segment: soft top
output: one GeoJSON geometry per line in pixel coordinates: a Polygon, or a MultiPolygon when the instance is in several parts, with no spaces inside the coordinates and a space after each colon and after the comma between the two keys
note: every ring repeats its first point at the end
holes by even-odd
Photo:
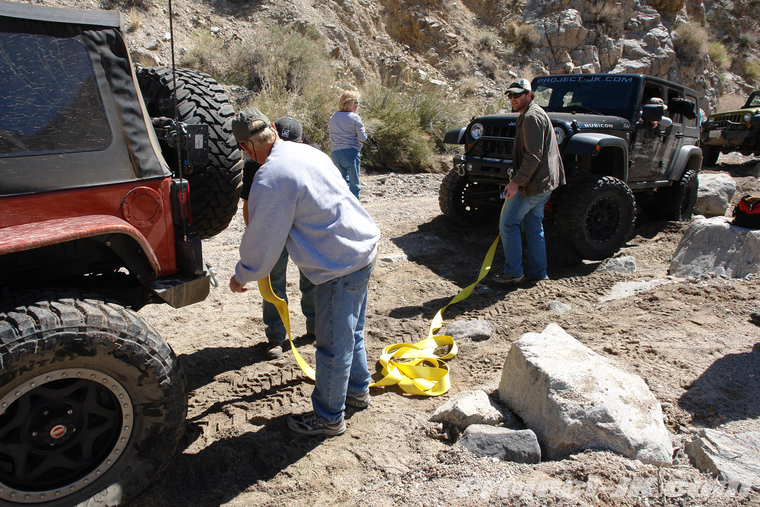
{"type": "Polygon", "coordinates": [[[0,0],[0,16],[22,19],[52,22],[69,23],[86,26],[116,28],[123,29],[121,16],[119,12],[113,11],[85,10],[73,10],[60,8],[41,6],[4,1],[0,0]]]}

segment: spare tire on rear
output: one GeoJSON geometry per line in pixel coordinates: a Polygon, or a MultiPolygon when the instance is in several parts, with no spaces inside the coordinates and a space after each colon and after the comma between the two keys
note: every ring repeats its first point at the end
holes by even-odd
{"type": "MultiPolygon", "coordinates": [[[[242,153],[232,139],[231,123],[235,112],[221,86],[210,76],[197,70],[182,68],[176,70],[176,86],[179,121],[189,124],[205,124],[209,126],[209,164],[204,168],[196,169],[186,177],[190,184],[191,220],[196,230],[193,234],[202,239],[210,238],[223,231],[236,213],[241,186],[243,161],[242,153]]],[[[164,67],[138,69],[138,80],[148,112],[151,117],[166,117],[175,118],[172,93],[175,87],[171,68],[164,67]]],[[[177,158],[174,150],[162,142],[164,156],[173,172],[177,174],[177,158]]]]}

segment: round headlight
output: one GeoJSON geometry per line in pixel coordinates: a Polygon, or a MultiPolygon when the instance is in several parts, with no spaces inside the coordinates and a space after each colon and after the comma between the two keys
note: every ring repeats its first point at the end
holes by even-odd
{"type": "Polygon", "coordinates": [[[476,124],[473,124],[470,130],[470,134],[473,139],[477,140],[481,138],[484,132],[484,130],[483,125],[479,123],[474,123],[476,124]]]}
{"type": "Polygon", "coordinates": [[[562,127],[554,126],[554,131],[556,138],[558,144],[562,144],[562,143],[565,139],[565,131],[562,127]]]}
{"type": "Polygon", "coordinates": [[[712,115],[708,117],[708,122],[713,122],[714,120],[714,115],[713,117],[712,115]]]}
{"type": "Polygon", "coordinates": [[[748,122],[750,121],[752,116],[751,113],[747,112],[749,113],[745,113],[743,117],[743,122],[747,123],[748,122]]]}

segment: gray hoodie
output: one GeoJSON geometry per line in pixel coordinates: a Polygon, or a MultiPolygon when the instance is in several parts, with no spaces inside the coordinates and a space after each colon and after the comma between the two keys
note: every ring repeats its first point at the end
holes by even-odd
{"type": "Polygon", "coordinates": [[[249,196],[249,225],[243,235],[240,247],[240,260],[235,267],[235,276],[240,283],[256,281],[269,275],[285,245],[293,261],[313,284],[320,284],[366,267],[376,255],[380,232],[372,219],[349,190],[340,173],[326,154],[307,145],[277,140],[273,146],[269,155],[255,176],[249,196]]]}

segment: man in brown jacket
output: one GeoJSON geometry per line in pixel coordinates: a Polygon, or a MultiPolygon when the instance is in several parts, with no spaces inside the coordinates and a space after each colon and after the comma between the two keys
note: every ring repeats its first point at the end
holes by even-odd
{"type": "Polygon", "coordinates": [[[511,284],[522,282],[526,277],[530,280],[541,280],[547,277],[547,261],[543,225],[544,207],[554,189],[565,183],[564,168],[551,121],[543,109],[534,102],[530,82],[525,79],[519,79],[512,83],[506,92],[513,110],[520,113],[517,123],[513,154],[515,173],[504,192],[505,203],[501,213],[499,226],[505,258],[504,272],[494,278],[498,283],[511,284]],[[525,234],[527,240],[525,270],[523,271],[521,229],[525,234]]]}

